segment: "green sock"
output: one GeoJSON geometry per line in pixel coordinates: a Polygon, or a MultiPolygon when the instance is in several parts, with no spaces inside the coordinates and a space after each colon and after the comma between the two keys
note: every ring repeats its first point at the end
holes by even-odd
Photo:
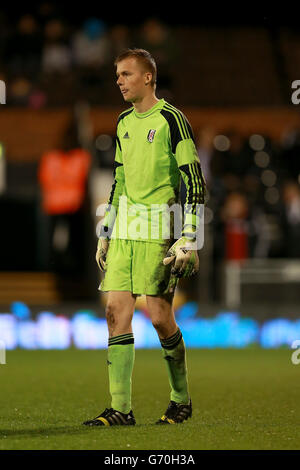
{"type": "Polygon", "coordinates": [[[189,402],[189,397],[187,375],[187,370],[185,350],[185,346],[181,331],[178,327],[177,333],[166,339],[160,339],[164,358],[166,361],[169,380],[171,388],[171,400],[177,403],[188,404],[189,402]]]}
{"type": "Polygon", "coordinates": [[[131,409],[131,378],[133,369],[135,353],[134,344],[134,338],[132,333],[125,334],[116,336],[109,338],[108,345],[108,353],[107,357],[109,380],[109,390],[112,398],[111,407],[123,413],[128,413],[131,409]]]}

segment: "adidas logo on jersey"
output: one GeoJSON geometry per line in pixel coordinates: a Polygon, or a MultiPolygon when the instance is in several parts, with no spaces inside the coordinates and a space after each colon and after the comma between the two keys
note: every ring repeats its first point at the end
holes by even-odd
{"type": "Polygon", "coordinates": [[[128,132],[126,132],[123,137],[124,139],[126,139],[124,138],[129,139],[129,135],[128,132]]]}

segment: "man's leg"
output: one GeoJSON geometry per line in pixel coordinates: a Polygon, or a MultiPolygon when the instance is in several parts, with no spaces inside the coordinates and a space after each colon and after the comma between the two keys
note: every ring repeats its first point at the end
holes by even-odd
{"type": "Polygon", "coordinates": [[[127,414],[131,409],[131,380],[134,362],[135,353],[134,346],[134,339],[131,324],[137,296],[128,291],[109,291],[106,307],[106,316],[109,333],[107,363],[108,363],[109,383],[109,388],[112,400],[111,404],[111,408],[127,414]]]}
{"type": "Polygon", "coordinates": [[[157,296],[151,296],[147,295],[147,304],[148,310],[152,323],[158,334],[162,346],[163,356],[166,362],[169,380],[171,388],[171,400],[177,403],[184,404],[189,404],[189,398],[185,346],[180,329],[176,323],[173,307],[173,299],[174,293],[157,296]]]}

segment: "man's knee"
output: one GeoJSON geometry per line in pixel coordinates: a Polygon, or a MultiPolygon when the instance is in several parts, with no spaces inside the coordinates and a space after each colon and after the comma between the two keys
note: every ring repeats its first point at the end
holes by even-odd
{"type": "Polygon", "coordinates": [[[117,314],[117,307],[115,303],[107,303],[105,310],[105,314],[107,323],[109,327],[111,327],[115,326],[117,314]]]}
{"type": "Polygon", "coordinates": [[[171,319],[167,321],[165,319],[157,318],[153,318],[152,320],[152,324],[160,338],[166,338],[170,336],[174,329],[174,327],[172,319],[171,319]]]}
{"type": "Polygon", "coordinates": [[[127,305],[117,300],[113,299],[114,300],[108,300],[105,310],[105,314],[107,322],[109,328],[113,329],[120,324],[126,324],[131,322],[133,314],[134,308],[131,308],[127,305]]]}
{"type": "Polygon", "coordinates": [[[163,329],[164,325],[165,324],[161,321],[162,320],[158,318],[154,318],[153,320],[152,318],[152,324],[153,326],[158,332],[163,329]]]}

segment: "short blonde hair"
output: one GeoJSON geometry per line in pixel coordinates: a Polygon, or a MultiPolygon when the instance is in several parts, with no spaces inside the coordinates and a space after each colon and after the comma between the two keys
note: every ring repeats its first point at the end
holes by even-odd
{"type": "Polygon", "coordinates": [[[131,49],[126,49],[118,55],[113,65],[117,66],[117,64],[125,59],[130,58],[136,58],[144,66],[145,70],[150,72],[152,75],[151,84],[153,87],[156,85],[157,75],[157,69],[155,60],[149,52],[143,49],[137,48],[131,49]]]}

